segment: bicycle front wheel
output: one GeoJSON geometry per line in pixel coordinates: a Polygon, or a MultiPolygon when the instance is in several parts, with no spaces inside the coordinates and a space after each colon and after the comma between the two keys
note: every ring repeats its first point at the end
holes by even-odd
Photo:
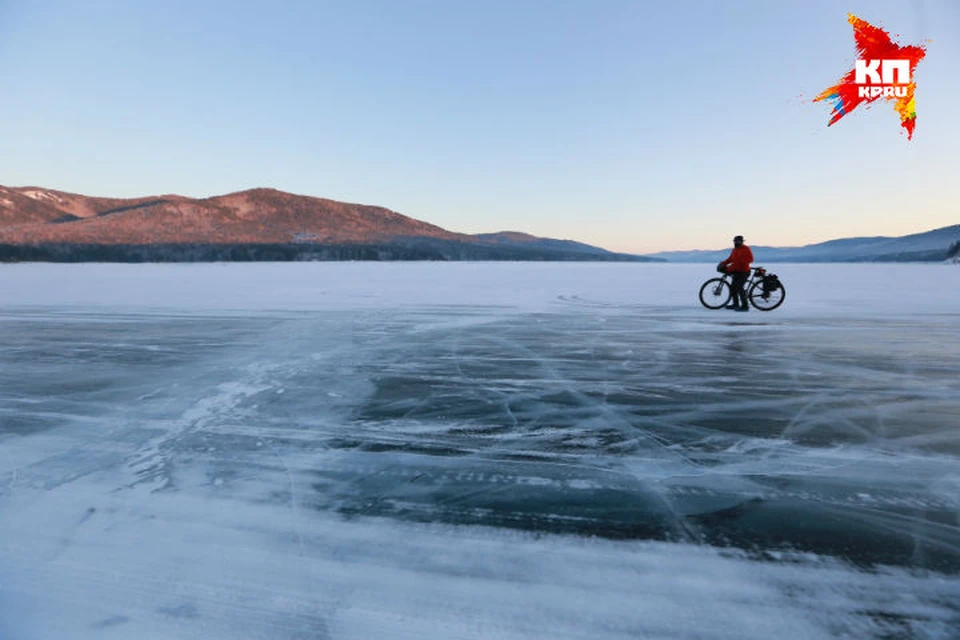
{"type": "Polygon", "coordinates": [[[785,289],[781,283],[778,288],[770,291],[764,291],[763,282],[759,281],[752,285],[748,293],[748,299],[752,306],[761,311],[770,311],[779,307],[783,302],[785,298],[785,289]]]}
{"type": "Polygon", "coordinates": [[[731,288],[728,282],[722,278],[712,278],[704,283],[701,288],[699,294],[699,298],[704,307],[710,309],[718,309],[725,306],[731,298],[731,288]]]}

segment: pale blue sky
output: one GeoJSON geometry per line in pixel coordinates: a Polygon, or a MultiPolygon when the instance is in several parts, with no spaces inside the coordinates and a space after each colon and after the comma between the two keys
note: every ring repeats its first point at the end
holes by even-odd
{"type": "Polygon", "coordinates": [[[492,0],[292,2],[216,1],[0,0],[0,185],[35,185],[92,195],[127,196],[172,193],[203,197],[259,186],[380,206],[454,230],[472,232],[512,229],[633,252],[725,247],[737,232],[751,244],[795,245],[852,235],[898,235],[960,223],[960,73],[960,3],[950,0],[751,0],[665,2],[492,0]],[[854,46],[847,11],[899,34],[903,45],[932,40],[917,73],[917,129],[909,142],[892,107],[885,103],[849,115],[828,130],[829,107],[810,100],[853,66],[854,46]]]}

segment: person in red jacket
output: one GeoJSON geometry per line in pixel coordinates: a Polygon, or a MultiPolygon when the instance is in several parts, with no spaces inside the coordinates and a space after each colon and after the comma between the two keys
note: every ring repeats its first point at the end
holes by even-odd
{"type": "Polygon", "coordinates": [[[743,236],[738,235],[733,239],[734,247],[727,259],[720,263],[725,267],[726,273],[732,274],[732,302],[725,308],[739,311],[749,311],[747,296],[744,286],[748,278],[754,258],[751,249],[743,243],[743,236]]]}

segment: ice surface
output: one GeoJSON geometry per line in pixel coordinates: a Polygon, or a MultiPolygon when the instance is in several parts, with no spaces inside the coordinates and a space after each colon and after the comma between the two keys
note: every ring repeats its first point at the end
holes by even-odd
{"type": "Polygon", "coordinates": [[[0,275],[0,638],[859,638],[956,638],[960,618],[960,270],[947,265],[769,265],[788,288],[785,305],[772,313],[708,311],[696,299],[700,283],[714,274],[702,265],[439,263],[287,263],[187,265],[3,265],[0,275]]]}

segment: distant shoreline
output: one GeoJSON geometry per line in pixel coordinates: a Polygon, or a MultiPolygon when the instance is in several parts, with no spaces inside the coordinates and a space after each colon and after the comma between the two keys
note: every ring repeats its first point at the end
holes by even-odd
{"type": "MultiPolygon", "coordinates": [[[[135,264],[150,263],[346,262],[532,262],[670,264],[714,264],[716,260],[702,259],[670,260],[612,253],[597,254],[529,249],[507,248],[465,244],[448,247],[358,244],[354,245],[322,245],[298,243],[278,244],[259,243],[213,244],[41,244],[25,245],[0,243],[0,263],[55,263],[64,264],[97,263],[135,264]]],[[[844,258],[784,258],[758,256],[754,264],[927,264],[950,263],[951,257],[945,252],[923,252],[912,254],[844,258]]]]}
{"type": "Polygon", "coordinates": [[[503,247],[451,242],[440,245],[436,242],[429,246],[414,246],[395,244],[322,245],[305,243],[167,244],[76,244],[69,243],[19,244],[0,244],[0,262],[97,263],[286,262],[322,261],[327,262],[360,261],[380,262],[417,261],[451,262],[468,261],[581,262],[667,263],[667,260],[612,253],[591,253],[516,247],[503,247]]]}

